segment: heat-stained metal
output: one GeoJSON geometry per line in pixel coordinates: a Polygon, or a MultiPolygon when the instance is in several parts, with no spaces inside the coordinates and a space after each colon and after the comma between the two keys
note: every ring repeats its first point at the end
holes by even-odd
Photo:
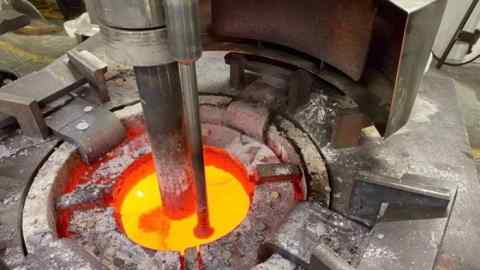
{"type": "Polygon", "coordinates": [[[134,30],[128,30],[110,27],[104,25],[100,25],[101,35],[105,43],[107,56],[112,59],[121,64],[131,66],[140,66],[145,67],[166,64],[170,63],[174,61],[168,50],[167,31],[165,28],[159,28],[140,31],[134,30]]]}
{"type": "MultiPolygon", "coordinates": [[[[89,9],[100,23],[101,34],[106,44],[108,56],[122,64],[133,66],[140,95],[147,129],[155,162],[158,182],[163,204],[166,214],[172,217],[183,217],[190,214],[195,210],[193,181],[192,176],[192,164],[189,160],[192,149],[192,137],[188,135],[190,121],[184,115],[180,79],[178,65],[169,50],[164,8],[164,2],[149,0],[140,1],[124,0],[119,1],[103,0],[96,0],[87,2],[89,9]]],[[[193,87],[184,81],[189,86],[196,91],[196,83],[193,87]]],[[[182,78],[191,78],[184,73],[182,78]]]]}
{"type": "Polygon", "coordinates": [[[379,14],[377,18],[375,36],[369,61],[377,62],[376,67],[390,78],[394,84],[390,106],[390,111],[384,136],[390,136],[406,124],[409,119],[428,61],[434,41],[440,25],[442,16],[446,6],[446,0],[423,0],[419,1],[401,0],[383,1],[379,9],[379,14]],[[384,48],[380,51],[376,48],[384,48]]]}
{"type": "Polygon", "coordinates": [[[193,169],[193,175],[196,186],[197,212],[198,220],[198,225],[196,228],[196,235],[199,237],[207,237],[211,235],[212,231],[209,220],[209,214],[206,184],[203,153],[203,147],[200,120],[198,91],[195,64],[181,64],[180,62],[179,66],[182,91],[184,115],[184,125],[186,137],[186,144],[191,164],[189,167],[193,169]]]}
{"type": "Polygon", "coordinates": [[[194,197],[193,183],[188,170],[190,163],[188,160],[186,140],[183,123],[183,113],[182,96],[180,86],[179,70],[176,63],[170,63],[172,64],[149,67],[134,67],[135,72],[143,109],[145,121],[155,161],[156,170],[163,204],[168,215],[173,217],[183,213],[191,213],[194,209],[195,205],[191,203],[194,197]]]}
{"type": "Polygon", "coordinates": [[[326,1],[308,0],[297,1],[283,0],[272,0],[264,1],[246,0],[242,1],[230,0],[212,0],[212,28],[215,34],[220,36],[264,41],[278,44],[292,48],[324,61],[344,72],[356,80],[360,79],[363,73],[368,53],[376,11],[376,1],[372,0],[361,1],[341,0],[330,0],[326,1]]]}
{"type": "Polygon", "coordinates": [[[217,49],[215,45],[222,49],[258,56],[299,67],[328,82],[353,98],[376,125],[383,135],[390,136],[401,128],[409,118],[428,59],[431,48],[438,29],[445,6],[446,0],[425,0],[417,1],[403,0],[381,1],[352,1],[348,0],[336,1],[253,1],[213,0],[211,4],[212,14],[212,30],[217,35],[233,38],[230,43],[207,43],[209,48],[217,49]],[[247,45],[248,40],[261,40],[288,47],[253,48],[247,45]],[[321,69],[317,64],[321,61],[327,63],[321,69]],[[299,51],[308,54],[303,56],[299,51]]]}
{"type": "Polygon", "coordinates": [[[95,13],[90,15],[95,18],[94,20],[98,21],[103,25],[121,29],[151,29],[165,26],[165,23],[163,5],[163,1],[153,0],[86,0],[87,7],[89,11],[95,13]]]}
{"type": "Polygon", "coordinates": [[[188,151],[190,163],[188,167],[192,169],[192,174],[194,178],[196,189],[197,213],[198,221],[195,230],[196,237],[207,238],[212,234],[213,230],[210,225],[208,207],[203,154],[203,147],[200,121],[198,91],[195,62],[201,57],[202,51],[202,47],[200,35],[199,8],[199,4],[198,0],[165,0],[169,45],[170,51],[172,55],[178,63],[183,101],[185,137],[186,137],[186,147],[188,151]]]}
{"type": "Polygon", "coordinates": [[[202,51],[202,46],[200,36],[200,26],[199,5],[198,0],[165,0],[166,14],[170,52],[175,59],[180,62],[185,61],[194,61],[201,57],[202,51]]]}

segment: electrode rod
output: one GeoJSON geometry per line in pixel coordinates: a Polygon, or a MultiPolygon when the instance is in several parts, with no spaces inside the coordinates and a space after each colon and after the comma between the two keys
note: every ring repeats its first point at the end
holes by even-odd
{"type": "Polygon", "coordinates": [[[190,171],[191,165],[189,154],[189,146],[185,143],[189,140],[184,128],[184,115],[182,107],[182,94],[180,88],[180,84],[178,64],[174,62],[170,64],[150,67],[134,67],[143,108],[145,121],[153,153],[163,208],[166,215],[172,218],[182,218],[195,213],[195,201],[193,181],[190,171]]]}
{"type": "Polygon", "coordinates": [[[214,232],[209,222],[208,203],[203,157],[203,150],[199,112],[198,90],[196,74],[195,61],[201,57],[202,51],[202,47],[200,35],[199,8],[199,0],[165,0],[167,28],[168,29],[169,49],[173,57],[179,64],[180,78],[182,89],[185,123],[184,123],[187,136],[187,142],[192,164],[191,166],[195,180],[197,204],[197,213],[198,219],[195,231],[196,236],[200,238],[207,238],[214,232]]]}
{"type": "Polygon", "coordinates": [[[196,237],[206,238],[214,232],[210,225],[209,219],[207,191],[206,184],[203,153],[203,146],[202,142],[199,109],[199,103],[195,63],[189,64],[179,63],[180,79],[182,90],[184,117],[184,127],[186,132],[187,144],[187,149],[190,156],[191,164],[195,181],[196,193],[197,211],[198,221],[195,230],[196,237]]]}

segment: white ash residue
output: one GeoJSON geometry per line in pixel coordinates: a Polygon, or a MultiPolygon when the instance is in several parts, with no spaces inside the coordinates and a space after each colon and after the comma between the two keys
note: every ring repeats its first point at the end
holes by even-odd
{"type": "Polygon", "coordinates": [[[13,153],[13,151],[5,146],[4,145],[0,145],[0,159],[6,158],[11,156],[13,153]]]}
{"type": "Polygon", "coordinates": [[[292,172],[290,168],[288,167],[275,167],[274,170],[274,175],[290,175],[292,172]]]}
{"type": "Polygon", "coordinates": [[[92,176],[92,180],[96,182],[102,180],[111,180],[117,178],[123,172],[137,159],[143,155],[151,152],[151,148],[146,135],[143,135],[138,138],[133,139],[130,143],[123,146],[118,150],[120,152],[113,154],[116,156],[114,158],[104,163],[102,163],[92,176]]]}
{"type": "Polygon", "coordinates": [[[114,217],[114,208],[99,208],[83,211],[75,211],[70,222],[69,226],[69,230],[72,232],[81,234],[90,231],[94,231],[97,233],[104,233],[116,230],[117,226],[114,217]]]}
{"type": "Polygon", "coordinates": [[[102,199],[107,193],[111,192],[114,183],[103,184],[87,183],[77,186],[74,192],[65,194],[61,196],[57,199],[56,206],[59,209],[63,209],[71,207],[80,204],[92,202],[96,202],[102,199]]]}
{"type": "Polygon", "coordinates": [[[431,101],[422,96],[418,96],[416,100],[416,103],[414,107],[415,108],[411,116],[411,120],[418,123],[426,123],[431,121],[430,118],[434,115],[439,112],[439,110],[437,106],[431,101]]]}
{"type": "Polygon", "coordinates": [[[363,258],[389,258],[393,260],[398,260],[398,258],[396,254],[389,249],[384,247],[382,248],[371,246],[369,246],[365,251],[363,255],[363,258]]]}
{"type": "Polygon", "coordinates": [[[9,195],[8,195],[4,198],[2,202],[5,206],[18,202],[20,200],[21,194],[17,192],[14,193],[9,195]]]}
{"type": "Polygon", "coordinates": [[[298,112],[297,117],[307,119],[311,122],[322,123],[326,120],[327,116],[327,110],[332,110],[327,107],[328,97],[324,95],[316,94],[312,94],[312,98],[310,99],[308,103],[301,107],[301,108],[298,112]]]}

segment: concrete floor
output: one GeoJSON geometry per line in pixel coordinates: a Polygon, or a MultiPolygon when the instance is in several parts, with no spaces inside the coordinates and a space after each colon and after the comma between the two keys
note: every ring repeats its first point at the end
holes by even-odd
{"type": "Polygon", "coordinates": [[[458,67],[443,66],[441,70],[438,70],[433,66],[430,72],[453,78],[455,81],[457,97],[464,116],[467,131],[472,148],[472,154],[475,159],[480,160],[480,63],[474,63],[466,66],[458,67]]]}
{"type": "Polygon", "coordinates": [[[18,75],[22,76],[42,68],[47,65],[70,49],[77,45],[76,39],[68,37],[63,31],[57,33],[44,35],[24,35],[12,33],[8,33],[0,36],[0,69],[12,71],[18,75]]]}

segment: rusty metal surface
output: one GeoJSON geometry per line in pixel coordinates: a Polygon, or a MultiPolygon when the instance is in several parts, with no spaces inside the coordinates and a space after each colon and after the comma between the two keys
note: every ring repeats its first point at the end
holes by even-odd
{"type": "Polygon", "coordinates": [[[376,11],[376,1],[372,0],[357,1],[347,0],[303,0],[299,1],[281,0],[265,0],[261,1],[249,0],[240,1],[232,0],[212,0],[212,30],[216,35],[228,37],[266,41],[292,48],[322,60],[337,68],[356,80],[361,78],[367,57],[376,11]]]}

